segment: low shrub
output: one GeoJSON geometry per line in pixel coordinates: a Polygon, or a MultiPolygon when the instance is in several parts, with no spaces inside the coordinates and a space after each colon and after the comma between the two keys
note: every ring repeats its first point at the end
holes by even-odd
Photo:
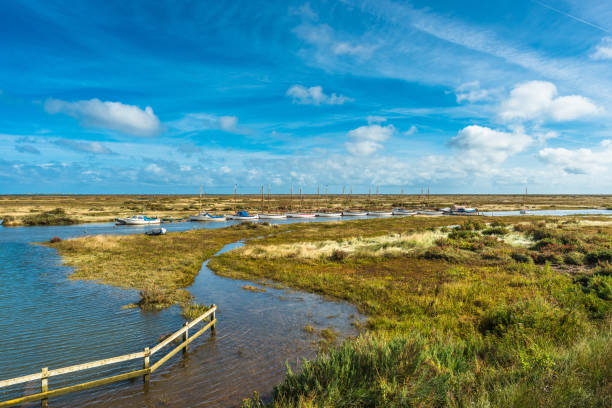
{"type": "Polygon", "coordinates": [[[329,256],[329,260],[335,262],[341,262],[348,257],[348,253],[344,251],[337,249],[332,252],[333,253],[329,256]]]}
{"type": "Polygon", "coordinates": [[[510,254],[511,258],[517,262],[522,263],[533,263],[533,259],[529,254],[522,252],[514,252],[510,254]]]}
{"type": "Polygon", "coordinates": [[[496,226],[483,230],[482,233],[484,235],[505,235],[509,232],[505,226],[496,226]]]}
{"type": "Polygon", "coordinates": [[[60,242],[63,240],[60,237],[56,236],[52,237],[49,241],[51,243],[55,243],[60,242]]]}
{"type": "Polygon", "coordinates": [[[573,251],[568,253],[564,255],[564,260],[565,264],[570,265],[583,265],[584,263],[584,254],[581,253],[576,251],[573,251]]]}
{"type": "Polygon", "coordinates": [[[56,208],[56,209],[36,214],[23,216],[21,220],[24,225],[66,225],[78,223],[78,220],[75,219],[68,216],[63,208],[56,208]]]}
{"type": "Polygon", "coordinates": [[[587,253],[585,258],[588,264],[596,264],[604,262],[608,263],[612,262],[612,249],[602,248],[603,249],[598,249],[587,253]]]}

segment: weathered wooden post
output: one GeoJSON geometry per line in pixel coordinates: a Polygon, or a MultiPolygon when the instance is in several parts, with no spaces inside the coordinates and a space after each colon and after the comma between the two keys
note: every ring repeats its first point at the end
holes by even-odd
{"type": "MultiPolygon", "coordinates": [[[[183,341],[186,342],[188,341],[189,336],[188,332],[189,330],[189,326],[188,328],[189,323],[187,322],[184,323],[185,331],[183,337],[183,341]]],[[[186,343],[183,349],[183,353],[186,353],[188,350],[188,346],[186,343]]]]}
{"type": "MultiPolygon", "coordinates": [[[[150,350],[147,346],[144,350],[144,356],[143,369],[149,370],[150,366],[150,350]]],[[[143,377],[143,381],[144,381],[146,385],[149,381],[150,377],[150,373],[148,370],[147,373],[145,373],[143,377]]]]}
{"type": "MultiPolygon", "coordinates": [[[[211,328],[211,336],[214,336],[216,333],[216,323],[213,323],[212,327],[211,328]]],[[[216,310],[213,310],[212,314],[211,315],[211,322],[216,320],[216,310]]],[[[215,308],[217,307],[213,303],[212,307],[215,308]]]]}
{"type": "MultiPolygon", "coordinates": [[[[42,367],[41,380],[41,392],[46,393],[44,392],[48,392],[48,380],[49,376],[48,369],[49,368],[45,367],[43,369],[42,367]]],[[[45,398],[41,399],[41,407],[44,408],[48,408],[48,398],[45,398]]]]}

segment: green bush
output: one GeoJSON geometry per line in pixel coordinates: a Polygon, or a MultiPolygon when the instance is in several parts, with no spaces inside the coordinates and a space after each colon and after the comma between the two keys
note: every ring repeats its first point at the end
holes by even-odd
{"type": "Polygon", "coordinates": [[[482,232],[483,235],[506,235],[508,232],[507,228],[503,226],[495,226],[497,227],[492,227],[487,229],[483,231],[482,232]]]}
{"type": "Polygon", "coordinates": [[[602,248],[603,249],[598,249],[587,253],[585,260],[590,264],[595,264],[605,262],[609,263],[612,262],[612,249],[602,248]]]}
{"type": "Polygon", "coordinates": [[[576,251],[574,251],[564,255],[564,260],[565,264],[572,265],[583,265],[585,256],[581,253],[576,251]]]}

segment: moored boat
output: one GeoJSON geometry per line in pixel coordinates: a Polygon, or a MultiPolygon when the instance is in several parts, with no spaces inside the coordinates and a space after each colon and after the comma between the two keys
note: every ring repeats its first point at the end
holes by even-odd
{"type": "Polygon", "coordinates": [[[343,217],[344,216],[367,216],[367,211],[352,210],[350,211],[344,211],[341,213],[343,217]]]}
{"type": "Polygon", "coordinates": [[[226,216],[226,219],[236,220],[249,221],[255,220],[259,219],[257,214],[253,215],[251,215],[246,211],[238,211],[236,214],[232,215],[226,216]]]}
{"type": "Polygon", "coordinates": [[[317,212],[315,215],[318,217],[341,217],[342,215],[342,213],[338,212],[317,212]]]}
{"type": "Polygon", "coordinates": [[[165,235],[167,231],[165,228],[161,227],[159,228],[155,228],[145,232],[146,235],[154,236],[159,235],[165,235]]]}
{"type": "Polygon", "coordinates": [[[449,215],[478,215],[478,210],[475,208],[454,205],[452,206],[453,207],[441,209],[442,213],[449,215]]]}
{"type": "Polygon", "coordinates": [[[392,215],[397,216],[406,216],[415,215],[416,213],[416,211],[408,210],[406,209],[396,208],[392,210],[392,215]]]}
{"type": "Polygon", "coordinates": [[[260,219],[286,219],[288,215],[284,214],[259,214],[258,217],[260,219]]]}
{"type": "Polygon", "coordinates": [[[369,216],[390,216],[392,215],[392,211],[368,211],[367,214],[369,216]]]}
{"type": "Polygon", "coordinates": [[[314,218],[316,214],[312,213],[288,213],[286,214],[287,218],[314,218]]]}
{"type": "Polygon", "coordinates": [[[162,219],[156,218],[151,218],[144,216],[146,215],[135,215],[131,217],[121,218],[115,218],[116,225],[139,225],[160,224],[162,219]]]}
{"type": "Polygon", "coordinates": [[[419,210],[418,209],[417,214],[422,215],[427,215],[432,216],[441,215],[445,214],[441,211],[435,210],[419,210]]]}
{"type": "Polygon", "coordinates": [[[223,215],[219,216],[215,216],[210,214],[208,212],[204,213],[200,213],[196,215],[190,216],[190,220],[193,221],[225,221],[226,217],[223,215]]]}

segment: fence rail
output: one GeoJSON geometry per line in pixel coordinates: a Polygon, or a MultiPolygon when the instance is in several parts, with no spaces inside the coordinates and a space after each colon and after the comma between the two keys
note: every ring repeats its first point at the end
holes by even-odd
{"type": "Polygon", "coordinates": [[[182,328],[151,348],[146,347],[143,351],[66,367],[50,370],[46,367],[42,368],[41,372],[0,381],[0,388],[23,383],[39,380],[41,381],[41,392],[34,394],[0,402],[0,407],[7,407],[27,402],[40,400],[43,408],[47,407],[48,398],[83,390],[128,379],[143,376],[145,383],[149,381],[149,376],[179,351],[187,351],[188,344],[203,334],[206,330],[211,329],[211,335],[215,335],[216,317],[217,306],[213,305],[209,310],[192,321],[186,323],[182,328]],[[143,359],[143,369],[133,371],[65,387],[49,390],[48,385],[48,378],[115,364],[136,359],[143,359]],[[150,357],[164,348],[180,337],[182,335],[182,342],[152,365],[150,365],[150,357]],[[189,337],[189,329],[202,322],[209,317],[209,322],[193,335],[189,337]]]}

